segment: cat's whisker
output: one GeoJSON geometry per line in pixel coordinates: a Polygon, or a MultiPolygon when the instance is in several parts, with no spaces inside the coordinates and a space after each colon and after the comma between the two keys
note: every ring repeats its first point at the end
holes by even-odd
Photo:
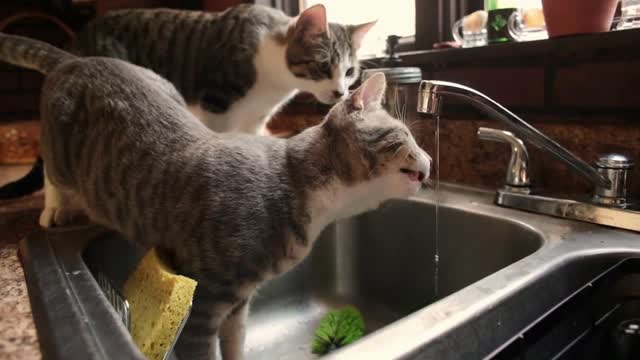
{"type": "Polygon", "coordinates": [[[411,152],[409,151],[407,151],[403,160],[404,161],[406,161],[411,154],[411,152]]]}
{"type": "Polygon", "coordinates": [[[393,147],[394,146],[400,143],[400,140],[395,140],[397,141],[394,141],[390,143],[386,144],[381,148],[382,150],[393,147]]]}
{"type": "Polygon", "coordinates": [[[421,126],[422,124],[422,122],[418,119],[410,122],[407,126],[409,129],[409,130],[413,132],[413,130],[420,129],[415,127],[417,126],[421,126]]]}
{"type": "Polygon", "coordinates": [[[395,117],[402,121],[402,118],[400,109],[398,104],[397,101],[394,105],[394,113],[395,117]]]}
{"type": "Polygon", "coordinates": [[[370,68],[369,67],[369,66],[374,68],[378,66],[377,65],[374,61],[370,60],[361,60],[360,62],[361,68],[366,69],[370,68]]]}
{"type": "Polygon", "coordinates": [[[398,154],[401,151],[399,150],[403,150],[406,146],[406,144],[402,144],[394,153],[392,157],[395,158],[398,154]]]}
{"type": "Polygon", "coordinates": [[[327,44],[323,44],[323,46],[319,47],[317,51],[322,57],[322,61],[329,61],[331,58],[331,50],[328,46],[327,44]]]}
{"type": "Polygon", "coordinates": [[[385,146],[382,148],[386,148],[392,146],[401,142],[401,140],[397,138],[393,137],[395,138],[383,139],[385,140],[381,141],[385,146]]]}
{"type": "Polygon", "coordinates": [[[369,170],[368,175],[367,177],[370,178],[371,178],[371,177],[373,173],[374,169],[373,168],[369,170]]]}
{"type": "Polygon", "coordinates": [[[407,108],[405,103],[402,107],[402,120],[405,125],[408,118],[407,115],[407,108]]]}

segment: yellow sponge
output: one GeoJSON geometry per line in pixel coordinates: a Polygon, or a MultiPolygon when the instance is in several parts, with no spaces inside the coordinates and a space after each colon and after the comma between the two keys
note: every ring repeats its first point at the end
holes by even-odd
{"type": "Polygon", "coordinates": [[[127,280],[123,289],[123,295],[129,302],[131,318],[131,334],[134,341],[146,357],[153,360],[161,360],[174,340],[180,324],[190,307],[197,282],[189,278],[175,274],[161,262],[157,256],[155,249],[151,249],[144,257],[136,269],[127,280]]]}

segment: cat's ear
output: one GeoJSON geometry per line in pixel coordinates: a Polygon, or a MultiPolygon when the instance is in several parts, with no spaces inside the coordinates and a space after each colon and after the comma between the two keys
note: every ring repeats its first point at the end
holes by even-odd
{"type": "Polygon", "coordinates": [[[353,26],[351,33],[352,45],[355,50],[357,50],[361,47],[362,43],[364,37],[369,31],[377,22],[375,19],[374,21],[358,25],[353,26]]]}
{"type": "Polygon", "coordinates": [[[353,106],[356,110],[360,110],[372,108],[380,108],[386,87],[386,79],[384,73],[378,72],[367,79],[359,88],[355,90],[351,96],[353,106]]]}
{"type": "Polygon", "coordinates": [[[293,26],[293,30],[296,35],[300,35],[305,38],[310,37],[314,37],[329,32],[329,28],[326,15],[326,9],[323,4],[318,4],[305,9],[295,20],[295,25],[293,26]]]}

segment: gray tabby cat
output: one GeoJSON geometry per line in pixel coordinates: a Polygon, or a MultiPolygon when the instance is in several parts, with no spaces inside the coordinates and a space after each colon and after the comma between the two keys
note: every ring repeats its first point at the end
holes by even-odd
{"type": "Polygon", "coordinates": [[[346,97],[348,88],[358,77],[359,67],[356,53],[364,36],[374,23],[352,26],[327,23],[325,6],[319,5],[308,8],[295,18],[291,18],[278,10],[264,6],[243,4],[219,13],[162,9],[140,9],[115,11],[93,21],[79,35],[70,49],[75,55],[116,57],[150,69],[172,82],[196,114],[211,129],[222,132],[234,131],[255,133],[264,122],[284,103],[300,90],[311,93],[323,103],[334,103],[346,97]]]}
{"type": "MultiPolygon", "coordinates": [[[[325,8],[321,5],[312,6],[293,19],[279,11],[265,6],[243,4],[221,13],[212,13],[163,9],[140,9],[115,11],[93,21],[77,37],[69,50],[76,55],[115,57],[150,69],[172,82],[189,104],[190,110],[211,129],[222,132],[232,131],[253,133],[264,130],[265,121],[282,105],[300,90],[312,93],[322,102],[333,103],[344,98],[350,85],[359,77],[359,67],[356,53],[365,35],[374,24],[373,22],[355,26],[327,23],[325,8]]],[[[0,188],[0,199],[14,198],[27,195],[43,187],[42,162],[40,158],[27,176],[0,188]]]]}
{"type": "Polygon", "coordinates": [[[431,159],[416,143],[405,125],[388,114],[380,105],[385,87],[385,78],[381,73],[369,79],[351,95],[333,107],[322,123],[288,139],[244,134],[219,134],[209,130],[187,110],[185,101],[170,83],[148,70],[117,59],[101,58],[79,58],[38,41],[0,34],[0,60],[48,73],[42,93],[42,154],[46,168],[45,207],[40,221],[44,227],[64,223],[73,208],[81,208],[94,221],[121,232],[129,239],[142,246],[155,247],[175,270],[198,280],[191,315],[176,346],[180,359],[212,359],[215,355],[215,340],[219,337],[223,359],[242,359],[245,322],[250,296],[259,284],[292,268],[308,254],[321,230],[333,221],[366,211],[391,198],[405,198],[416,193],[429,174],[431,159]]]}

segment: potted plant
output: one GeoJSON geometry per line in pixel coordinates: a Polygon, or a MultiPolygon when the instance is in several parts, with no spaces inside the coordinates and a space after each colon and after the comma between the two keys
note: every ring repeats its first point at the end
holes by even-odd
{"type": "Polygon", "coordinates": [[[617,5],[619,0],[542,0],[544,15],[549,37],[554,37],[578,34],[604,32],[609,31],[617,5]]]}

